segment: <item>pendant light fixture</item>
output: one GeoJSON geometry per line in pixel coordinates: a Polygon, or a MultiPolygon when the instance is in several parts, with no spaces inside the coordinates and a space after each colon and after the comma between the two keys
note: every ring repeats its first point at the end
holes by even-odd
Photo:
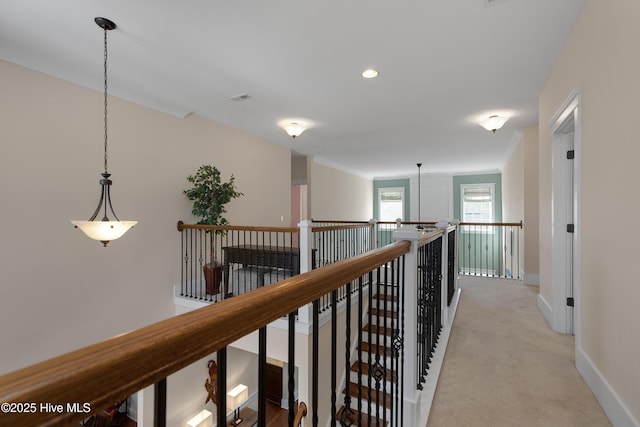
{"type": "Polygon", "coordinates": [[[487,130],[494,133],[501,128],[508,119],[508,117],[496,115],[492,115],[485,120],[481,121],[479,124],[487,130]]]}
{"type": "Polygon", "coordinates": [[[302,134],[306,129],[305,125],[297,122],[288,122],[281,125],[285,132],[294,139],[302,134]]]}
{"type": "Polygon", "coordinates": [[[109,241],[118,239],[137,223],[137,221],[120,221],[114,211],[111,203],[110,192],[110,188],[112,181],[108,172],[108,147],[107,102],[108,98],[107,91],[107,32],[116,28],[116,24],[107,18],[95,17],[96,24],[103,29],[104,33],[104,173],[101,174],[103,178],[99,182],[101,186],[101,192],[98,205],[94,213],[88,221],[76,220],[70,222],[82,230],[89,238],[101,241],[105,247],[109,241]],[[101,220],[95,220],[102,210],[103,216],[101,220]],[[112,219],[108,218],[111,214],[112,219]]]}

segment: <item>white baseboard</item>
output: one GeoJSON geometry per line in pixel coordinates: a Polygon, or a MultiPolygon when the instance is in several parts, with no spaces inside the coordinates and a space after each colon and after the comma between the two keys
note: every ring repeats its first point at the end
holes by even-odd
{"type": "Polygon", "coordinates": [[[542,314],[544,318],[553,330],[553,324],[552,308],[544,298],[541,294],[538,294],[537,302],[537,306],[539,310],[542,314]]]}
{"type": "Polygon", "coordinates": [[[576,349],[576,367],[600,404],[614,427],[640,427],[640,423],[629,410],[627,407],[590,359],[581,349],[576,349]]]}

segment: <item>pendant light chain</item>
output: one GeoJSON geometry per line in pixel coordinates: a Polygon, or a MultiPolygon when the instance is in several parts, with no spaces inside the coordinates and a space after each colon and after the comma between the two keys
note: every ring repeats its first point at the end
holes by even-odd
{"type": "Polygon", "coordinates": [[[104,166],[105,174],[109,173],[108,172],[108,161],[107,140],[108,136],[107,113],[107,58],[107,30],[108,29],[104,28],[104,166]]]}

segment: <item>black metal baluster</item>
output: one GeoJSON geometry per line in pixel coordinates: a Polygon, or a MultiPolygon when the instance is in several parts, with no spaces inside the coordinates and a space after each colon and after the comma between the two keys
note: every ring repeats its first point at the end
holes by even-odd
{"type": "Polygon", "coordinates": [[[266,383],[265,378],[266,374],[267,344],[267,327],[259,328],[259,352],[258,357],[259,367],[258,371],[259,376],[258,387],[258,427],[266,427],[266,383]]]}
{"type": "Polygon", "coordinates": [[[181,291],[180,296],[184,296],[186,291],[186,276],[188,257],[185,251],[185,247],[186,235],[184,229],[180,231],[181,235],[180,237],[181,245],[181,250],[180,254],[184,261],[184,266],[181,261],[181,291]]]}
{"type": "Polygon", "coordinates": [[[357,365],[358,369],[357,373],[359,394],[357,404],[357,413],[358,415],[357,422],[358,427],[362,425],[362,399],[360,395],[362,388],[362,377],[363,373],[362,362],[363,364],[361,350],[363,339],[363,289],[363,275],[358,280],[358,332],[356,352],[357,352],[357,365]]]}
{"type": "MultiPolygon", "coordinates": [[[[331,293],[331,426],[336,427],[336,417],[337,413],[336,402],[337,398],[336,395],[337,379],[336,381],[337,373],[337,364],[336,355],[337,351],[336,347],[337,341],[337,291],[333,290],[331,293]]],[[[345,391],[348,393],[349,389],[345,391]]]]}
{"type": "Polygon", "coordinates": [[[154,427],[166,427],[166,407],[167,385],[166,377],[155,384],[154,389],[154,427]]]}
{"type": "Polygon", "coordinates": [[[191,263],[190,268],[191,278],[189,288],[190,288],[189,293],[189,297],[194,297],[194,289],[196,278],[194,274],[195,268],[197,268],[193,265],[197,262],[195,258],[194,245],[194,237],[195,230],[191,229],[190,232],[190,245],[191,263]]]}
{"type": "Polygon", "coordinates": [[[422,383],[424,380],[422,373],[424,369],[428,326],[427,323],[427,309],[426,305],[427,301],[426,287],[427,261],[426,255],[427,247],[422,245],[418,250],[418,272],[417,295],[418,307],[417,318],[418,346],[417,344],[418,355],[417,389],[422,390],[422,383]]]}
{"type": "MultiPolygon", "coordinates": [[[[351,331],[351,282],[346,283],[346,301],[347,301],[345,309],[346,318],[345,331],[345,381],[344,406],[340,414],[340,422],[342,426],[348,426],[352,424],[351,394],[350,392],[350,365],[351,331]]],[[[358,389],[357,394],[358,398],[361,398],[360,393],[360,389],[358,389]]]]}
{"type": "Polygon", "coordinates": [[[313,301],[312,314],[312,331],[313,335],[312,344],[312,427],[318,427],[318,381],[319,361],[318,357],[319,351],[319,321],[320,301],[317,299],[313,301]]]}
{"type": "MultiPolygon", "coordinates": [[[[373,272],[369,272],[368,278],[369,280],[369,293],[368,297],[369,299],[368,322],[369,327],[367,337],[367,342],[369,345],[369,350],[367,353],[367,368],[368,366],[367,383],[368,396],[367,403],[367,424],[372,425],[372,403],[370,398],[372,386],[372,354],[371,350],[373,323],[373,315],[372,311],[373,305],[373,295],[375,291],[373,277],[373,272]]],[[[375,327],[379,328],[379,323],[376,321],[375,327]]],[[[362,348],[358,350],[362,351],[362,348]]]]}
{"type": "Polygon", "coordinates": [[[390,264],[385,264],[384,269],[383,293],[384,297],[384,312],[389,318],[387,323],[386,318],[382,337],[383,345],[383,354],[382,373],[383,371],[382,380],[382,396],[383,418],[382,416],[383,425],[387,425],[387,411],[384,409],[387,408],[387,395],[386,391],[387,387],[387,375],[389,368],[387,362],[388,357],[387,356],[388,351],[387,342],[389,327],[387,324],[389,322],[391,327],[393,326],[393,319],[395,315],[394,311],[390,309],[388,298],[389,296],[388,291],[389,283],[388,276],[390,264]]]}
{"type": "Polygon", "coordinates": [[[217,361],[217,400],[216,404],[217,412],[217,423],[218,427],[226,427],[226,404],[227,382],[227,347],[225,347],[217,351],[216,359],[217,361]]]}
{"type": "MultiPolygon", "coordinates": [[[[380,361],[380,330],[386,328],[386,322],[385,313],[380,309],[381,303],[380,298],[382,294],[380,286],[381,284],[381,267],[378,267],[376,271],[376,285],[378,298],[377,299],[377,331],[379,332],[374,335],[375,341],[375,362],[372,371],[369,372],[373,374],[375,381],[375,394],[376,416],[378,420],[381,418],[380,413],[380,371],[382,368],[380,361]],[[381,329],[380,322],[381,318],[384,325],[381,329]]],[[[371,392],[369,392],[369,397],[371,400],[371,392]]]]}
{"type": "Polygon", "coordinates": [[[288,390],[288,426],[293,427],[295,416],[294,396],[295,388],[295,312],[293,312],[288,315],[288,390]]]}
{"type": "Polygon", "coordinates": [[[204,256],[204,241],[207,240],[202,238],[202,232],[198,232],[197,237],[196,248],[198,248],[198,264],[197,277],[199,278],[198,283],[198,288],[195,295],[198,299],[202,300],[206,294],[206,287],[204,274],[204,270],[203,268],[206,262],[206,258],[204,256]]]}

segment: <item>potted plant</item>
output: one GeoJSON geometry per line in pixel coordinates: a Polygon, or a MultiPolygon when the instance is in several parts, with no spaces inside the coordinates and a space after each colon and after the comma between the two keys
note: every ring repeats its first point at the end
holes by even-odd
{"type": "MultiPolygon", "coordinates": [[[[217,225],[224,225],[229,223],[222,215],[226,212],[225,205],[235,198],[239,197],[244,194],[237,191],[234,182],[235,178],[232,174],[228,182],[222,182],[220,172],[215,166],[204,165],[199,167],[195,174],[187,177],[188,181],[193,185],[190,189],[184,190],[184,194],[193,202],[192,215],[199,217],[198,224],[217,225]]],[[[213,294],[219,292],[223,268],[222,264],[213,258],[212,254],[211,260],[203,266],[207,294],[213,294]]],[[[215,234],[224,234],[222,230],[211,231],[211,239],[213,240],[215,234]]]]}

